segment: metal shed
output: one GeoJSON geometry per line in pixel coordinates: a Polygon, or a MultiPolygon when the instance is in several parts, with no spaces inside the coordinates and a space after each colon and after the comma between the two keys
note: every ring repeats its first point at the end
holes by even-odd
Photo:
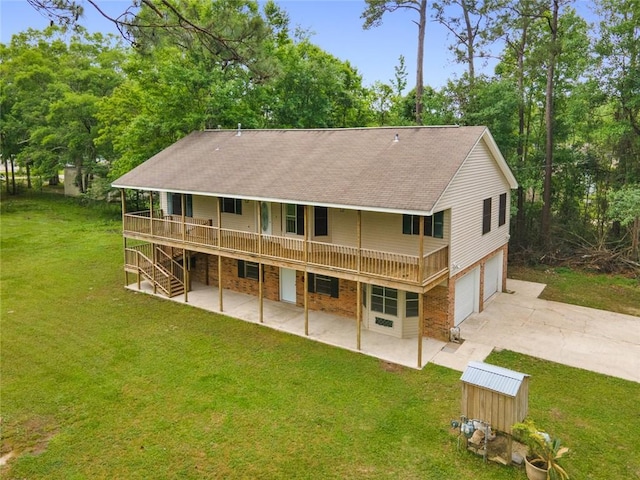
{"type": "Polygon", "coordinates": [[[468,418],[482,420],[489,423],[492,429],[511,434],[511,428],[513,424],[523,421],[528,412],[529,375],[481,362],[469,362],[461,377],[462,385],[462,415],[468,418]]]}

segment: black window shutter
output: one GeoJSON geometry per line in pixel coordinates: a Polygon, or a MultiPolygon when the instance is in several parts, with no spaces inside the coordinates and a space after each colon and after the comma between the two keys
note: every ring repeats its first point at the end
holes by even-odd
{"type": "Polygon", "coordinates": [[[304,205],[297,205],[296,208],[297,208],[296,212],[297,230],[297,234],[300,235],[304,235],[305,231],[304,227],[305,225],[304,211],[305,209],[304,205]]]}
{"type": "Polygon", "coordinates": [[[491,231],[491,207],[492,199],[488,198],[483,201],[483,218],[482,233],[485,234],[491,231]]]}
{"type": "Polygon", "coordinates": [[[328,236],[328,207],[314,207],[314,236],[328,236]]]}
{"type": "Polygon", "coordinates": [[[433,234],[433,216],[425,216],[424,225],[424,235],[427,236],[432,236],[433,234]]]}
{"type": "Polygon", "coordinates": [[[411,215],[403,214],[402,225],[402,233],[405,234],[411,234],[412,221],[412,217],[411,215]]]}
{"type": "Polygon", "coordinates": [[[310,293],[315,293],[315,275],[312,273],[308,273],[308,279],[307,277],[308,282],[307,287],[307,291],[310,293]]]}
{"type": "Polygon", "coordinates": [[[438,212],[434,215],[433,236],[437,238],[444,238],[444,211],[440,211],[442,212],[438,212]]]}
{"type": "Polygon", "coordinates": [[[331,297],[335,298],[339,298],[339,279],[337,278],[332,278],[331,281],[331,297]]]}
{"type": "Polygon", "coordinates": [[[242,215],[242,200],[240,199],[236,199],[235,202],[235,213],[239,215],[242,215]]]}
{"type": "Polygon", "coordinates": [[[412,226],[412,233],[415,235],[419,235],[419,231],[420,217],[416,215],[413,215],[411,216],[413,225],[412,226]]]}
{"type": "Polygon", "coordinates": [[[189,217],[193,217],[193,199],[191,194],[188,194],[185,199],[186,201],[186,216],[189,217]]]}
{"type": "Polygon", "coordinates": [[[237,261],[238,265],[238,277],[241,278],[245,278],[245,263],[243,260],[239,260],[237,261]]]}

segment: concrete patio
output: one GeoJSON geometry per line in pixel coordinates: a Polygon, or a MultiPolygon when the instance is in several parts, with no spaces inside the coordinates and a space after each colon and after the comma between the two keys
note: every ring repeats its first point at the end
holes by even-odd
{"type": "MultiPolygon", "coordinates": [[[[544,300],[538,298],[546,285],[509,279],[506,285],[511,293],[498,293],[486,302],[484,311],[472,315],[460,324],[463,343],[448,343],[429,338],[422,339],[422,368],[429,362],[464,372],[469,361],[483,361],[496,348],[510,350],[559,363],[629,380],[640,382],[640,317],[615,313],[544,300]]],[[[263,323],[259,324],[259,303],[256,297],[227,290],[223,290],[223,314],[245,321],[374,357],[389,362],[418,369],[418,339],[400,339],[361,329],[361,350],[357,349],[356,321],[347,318],[309,310],[309,336],[305,335],[304,308],[289,304],[264,299],[263,323]]],[[[219,314],[218,288],[196,283],[188,294],[188,304],[219,314]]],[[[140,291],[153,294],[151,286],[146,282],[142,282],[140,291]]],[[[169,300],[185,304],[183,295],[169,300]]],[[[127,287],[138,292],[137,284],[131,284],[127,287]]]]}
{"type": "MultiPolygon", "coordinates": [[[[418,338],[401,339],[361,329],[361,349],[357,350],[357,329],[355,320],[347,318],[316,311],[308,311],[309,336],[305,335],[304,309],[295,305],[265,299],[263,305],[263,324],[259,320],[259,300],[254,296],[223,289],[223,313],[228,316],[269,328],[304,337],[316,341],[374,357],[389,362],[412,368],[418,368],[418,338]]],[[[192,306],[220,314],[218,288],[194,282],[188,294],[188,304],[192,306]]],[[[444,342],[429,338],[422,338],[422,368],[448,344],[444,342]]],[[[141,292],[153,295],[152,286],[144,280],[141,284],[141,292]]],[[[157,297],[179,303],[185,303],[184,294],[170,299],[157,293],[157,297]]],[[[138,292],[137,284],[131,284],[127,288],[138,292]]]]}

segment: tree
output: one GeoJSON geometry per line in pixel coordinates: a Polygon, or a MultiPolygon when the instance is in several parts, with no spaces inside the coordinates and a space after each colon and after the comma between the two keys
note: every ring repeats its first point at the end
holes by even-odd
{"type": "Polygon", "coordinates": [[[33,166],[36,174],[56,179],[59,168],[67,164],[74,164],[80,173],[76,181],[82,192],[87,185],[86,176],[96,172],[100,163],[109,159],[112,153],[107,149],[99,149],[95,143],[97,128],[96,110],[99,99],[110,94],[121,79],[119,69],[122,52],[113,40],[100,34],[89,35],[81,28],[65,42],[61,39],[64,31],[53,26],[43,32],[29,31],[14,37],[9,46],[2,48],[2,72],[5,83],[2,94],[2,136],[9,141],[3,141],[3,155],[15,155],[19,164],[29,167],[33,166]]]}
{"type": "Polygon", "coordinates": [[[612,220],[619,221],[622,226],[628,227],[631,235],[631,247],[632,257],[636,262],[640,260],[640,185],[639,183],[634,185],[627,185],[612,193],[610,199],[610,213],[612,220]]]}
{"type": "Polygon", "coordinates": [[[453,51],[457,62],[467,64],[467,72],[470,85],[473,86],[476,77],[475,64],[475,58],[484,57],[488,54],[483,49],[489,37],[486,33],[488,29],[488,15],[495,8],[493,0],[489,1],[469,0],[442,0],[432,4],[435,11],[434,19],[444,26],[454,36],[455,42],[449,47],[453,51]],[[449,15],[451,7],[457,7],[461,15],[449,15]]]}
{"type": "MultiPolygon", "coordinates": [[[[157,42],[159,35],[165,41],[186,50],[197,46],[208,51],[210,55],[228,64],[240,64],[263,76],[269,74],[265,70],[266,58],[260,50],[263,40],[271,33],[264,19],[260,14],[257,2],[252,0],[226,0],[222,2],[204,2],[196,0],[133,0],[119,15],[110,15],[102,8],[100,0],[83,0],[116,26],[124,39],[137,48],[145,49],[157,42]]],[[[84,9],[81,0],[26,0],[36,9],[50,18],[53,23],[75,27],[81,22],[84,9]]]]}
{"type": "Polygon", "coordinates": [[[418,125],[422,124],[423,95],[424,89],[423,71],[424,59],[424,41],[426,28],[427,12],[427,0],[366,0],[367,7],[361,16],[364,20],[363,28],[367,29],[380,26],[385,13],[391,13],[401,9],[415,10],[418,14],[418,21],[413,21],[418,27],[417,65],[416,74],[416,82],[415,95],[416,101],[415,118],[418,125]]]}

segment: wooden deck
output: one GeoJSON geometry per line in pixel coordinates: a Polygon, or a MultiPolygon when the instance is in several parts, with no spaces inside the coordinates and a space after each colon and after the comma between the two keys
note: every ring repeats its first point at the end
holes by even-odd
{"type": "Polygon", "coordinates": [[[153,242],[168,242],[185,248],[213,254],[239,254],[248,255],[257,261],[280,262],[293,266],[304,265],[328,269],[337,272],[383,279],[395,280],[414,285],[426,285],[441,277],[448,272],[448,246],[426,253],[422,259],[416,256],[367,249],[280,236],[268,235],[214,227],[210,220],[187,217],[182,222],[182,217],[176,216],[150,217],[149,212],[139,212],[124,214],[123,230],[125,236],[153,242]],[[422,278],[420,278],[420,261],[422,261],[422,278]]]}

